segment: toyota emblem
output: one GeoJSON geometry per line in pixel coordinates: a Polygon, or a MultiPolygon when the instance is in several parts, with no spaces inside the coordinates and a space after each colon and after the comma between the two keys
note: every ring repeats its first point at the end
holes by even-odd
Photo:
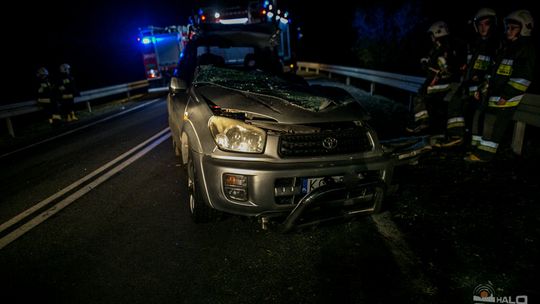
{"type": "Polygon", "coordinates": [[[328,150],[330,150],[336,148],[338,143],[337,139],[336,139],[332,137],[326,137],[322,142],[323,147],[328,150]]]}

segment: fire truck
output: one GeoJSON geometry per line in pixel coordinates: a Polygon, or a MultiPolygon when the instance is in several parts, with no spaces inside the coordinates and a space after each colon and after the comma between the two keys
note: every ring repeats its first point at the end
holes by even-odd
{"type": "Polygon", "coordinates": [[[252,1],[245,7],[238,6],[230,7],[209,7],[199,8],[197,15],[190,17],[190,24],[184,26],[178,25],[163,27],[148,26],[143,28],[139,28],[139,40],[141,45],[146,78],[151,81],[151,86],[158,85],[166,85],[173,74],[183,49],[193,33],[192,28],[200,23],[246,24],[250,23],[273,22],[279,30],[278,45],[278,55],[283,63],[284,71],[294,70],[296,65],[291,52],[291,45],[288,12],[274,7],[267,1],[252,1]]]}
{"type": "Polygon", "coordinates": [[[267,23],[275,23],[279,30],[278,35],[278,55],[283,62],[285,71],[291,69],[295,69],[295,64],[291,49],[291,36],[289,16],[288,11],[279,9],[271,4],[269,0],[264,1],[252,1],[246,6],[222,7],[216,6],[200,8],[193,21],[195,23],[211,23],[234,24],[267,23]]]}
{"type": "Polygon", "coordinates": [[[139,28],[139,35],[138,39],[141,44],[141,47],[146,77],[149,80],[158,80],[162,79],[166,82],[173,73],[181,53],[185,46],[188,40],[189,30],[188,26],[173,25],[173,26],[162,27],[148,26],[144,28],[139,28]]]}

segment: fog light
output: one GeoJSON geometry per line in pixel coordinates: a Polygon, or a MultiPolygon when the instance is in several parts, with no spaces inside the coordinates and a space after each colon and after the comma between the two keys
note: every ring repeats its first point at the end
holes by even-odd
{"type": "Polygon", "coordinates": [[[225,193],[228,198],[231,199],[239,201],[247,201],[247,191],[244,189],[239,189],[235,188],[225,187],[224,190],[225,193]]]}
{"type": "Polygon", "coordinates": [[[227,198],[234,200],[241,201],[247,201],[248,197],[247,188],[248,184],[247,180],[247,176],[234,174],[223,174],[223,186],[224,192],[227,198]]]}
{"type": "Polygon", "coordinates": [[[243,175],[228,174],[224,174],[224,186],[239,187],[247,187],[247,177],[243,175]]]}

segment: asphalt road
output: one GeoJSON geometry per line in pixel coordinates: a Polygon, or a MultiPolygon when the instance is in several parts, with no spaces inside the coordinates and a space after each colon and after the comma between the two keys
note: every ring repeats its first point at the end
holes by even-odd
{"type": "MultiPolygon", "coordinates": [[[[197,225],[190,221],[183,184],[187,181],[173,152],[171,138],[163,131],[162,142],[148,148],[144,156],[141,148],[96,175],[2,232],[1,239],[15,231],[25,230],[22,235],[0,248],[0,289],[3,298],[44,303],[401,303],[414,301],[416,295],[410,292],[410,281],[396,262],[391,250],[378,232],[375,222],[369,216],[284,235],[274,230],[262,230],[255,220],[232,216],[215,223],[197,225]],[[39,221],[40,215],[43,221],[29,229],[32,220],[39,221]],[[125,163],[138,152],[141,157],[125,163]],[[116,167],[118,172],[106,174],[116,167]]],[[[163,99],[140,109],[7,157],[0,159],[0,223],[4,223],[97,170],[167,127],[166,105],[163,99]]]]}

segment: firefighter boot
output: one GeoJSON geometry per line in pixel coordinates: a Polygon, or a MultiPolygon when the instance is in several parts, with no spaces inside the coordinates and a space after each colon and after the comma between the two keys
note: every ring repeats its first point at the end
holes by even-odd
{"type": "Polygon", "coordinates": [[[74,111],[73,110],[70,114],[71,120],[74,121],[78,120],[78,119],[75,115],[74,111]]]}
{"type": "Polygon", "coordinates": [[[62,119],[61,115],[55,114],[53,114],[51,118],[49,120],[50,123],[54,125],[55,125],[60,122],[62,121],[62,119]]]}
{"type": "Polygon", "coordinates": [[[464,157],[464,159],[466,162],[473,163],[485,163],[490,161],[487,159],[481,158],[477,155],[473,153],[470,154],[464,157]]]}

